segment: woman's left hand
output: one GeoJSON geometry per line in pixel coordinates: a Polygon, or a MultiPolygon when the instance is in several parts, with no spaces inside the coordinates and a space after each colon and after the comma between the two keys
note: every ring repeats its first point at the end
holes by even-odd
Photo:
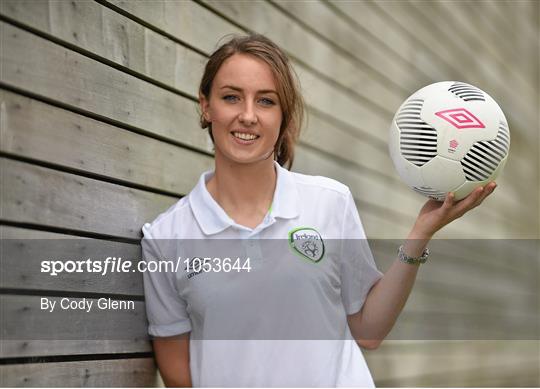
{"type": "Polygon", "coordinates": [[[487,196],[491,194],[497,186],[495,182],[491,182],[484,187],[477,188],[465,198],[456,202],[453,193],[448,193],[444,202],[440,202],[435,200],[428,200],[421,209],[414,226],[415,235],[427,237],[431,237],[439,230],[454,220],[462,216],[467,212],[481,204],[487,196]]]}

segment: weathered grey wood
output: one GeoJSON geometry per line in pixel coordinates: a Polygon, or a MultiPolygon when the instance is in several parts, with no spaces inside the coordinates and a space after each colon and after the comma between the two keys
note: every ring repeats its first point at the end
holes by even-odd
{"type": "Polygon", "coordinates": [[[152,352],[152,346],[150,341],[142,340],[102,340],[92,341],[70,340],[0,340],[0,357],[5,358],[34,357],[73,355],[106,354],[118,354],[148,352],[152,352]]]}
{"type": "MultiPolygon", "coordinates": [[[[470,42],[470,47],[477,50],[481,46],[484,53],[484,57],[486,61],[494,61],[498,66],[499,71],[498,74],[506,76],[506,82],[510,81],[514,85],[520,90],[524,92],[531,97],[535,95],[534,87],[531,86],[530,80],[526,78],[511,65],[517,59],[506,52],[504,48],[504,43],[497,39],[493,39],[495,35],[487,33],[483,33],[481,19],[474,17],[474,15],[467,11],[467,7],[452,7],[448,2],[440,1],[432,3],[429,7],[433,9],[433,13],[450,16],[449,18],[460,31],[461,35],[470,42]]],[[[538,38],[537,34],[526,34],[518,38],[520,40],[524,39],[531,42],[530,48],[532,49],[536,46],[533,42],[538,38]]],[[[522,55],[531,55],[532,51],[525,51],[522,55]]],[[[507,35],[505,40],[507,44],[512,42],[507,35]]],[[[490,22],[496,25],[496,20],[490,22]]],[[[522,13],[522,18],[527,13],[522,13]]],[[[532,55],[530,60],[535,60],[532,55]]],[[[522,57],[518,62],[523,61],[522,57]]],[[[534,77],[534,74],[528,75],[534,77]]]]}
{"type": "Polygon", "coordinates": [[[128,303],[128,309],[98,309],[99,298],[62,297],[50,296],[0,295],[0,301],[2,332],[2,340],[29,340],[58,340],[89,341],[122,340],[143,343],[148,340],[146,315],[143,301],[123,299],[124,303],[128,303]],[[89,312],[83,309],[61,309],[60,306],[62,298],[68,305],[70,300],[80,302],[93,302],[89,312]],[[57,302],[52,311],[40,307],[44,298],[57,302]]]}
{"type": "Polygon", "coordinates": [[[45,40],[15,27],[2,23],[0,27],[3,49],[0,54],[0,63],[3,70],[0,76],[2,82],[107,118],[117,122],[126,124],[147,132],[207,151],[211,150],[207,135],[198,128],[198,116],[195,102],[163,89],[45,40]]]}
{"type": "Polygon", "coordinates": [[[108,257],[120,258],[124,261],[132,261],[134,269],[137,261],[142,260],[141,247],[137,244],[132,244],[85,238],[78,238],[69,235],[23,229],[4,226],[0,226],[0,235],[2,239],[0,270],[0,287],[14,289],[111,293],[118,294],[143,296],[143,285],[142,274],[138,272],[117,273],[109,271],[105,274],[88,271],[86,264],[82,272],[64,273],[52,276],[49,272],[42,272],[42,261],[86,261],[87,259],[103,261],[108,257]]]}
{"type": "Polygon", "coordinates": [[[233,1],[223,2],[211,0],[205,0],[205,3],[249,29],[262,33],[268,36],[281,46],[295,58],[300,59],[311,67],[330,77],[343,85],[351,85],[354,90],[359,78],[367,80],[361,84],[363,90],[358,91],[368,99],[374,97],[369,92],[372,87],[378,90],[379,101],[388,102],[384,97],[392,98],[392,95],[399,94],[401,86],[393,81],[393,71],[399,72],[403,70],[387,69],[385,64],[380,64],[376,69],[371,63],[367,67],[364,61],[352,60],[332,46],[309,33],[297,23],[266,2],[249,2],[233,1]],[[386,71],[392,75],[387,78],[386,71]],[[296,39],[289,39],[292,35],[296,39]]]}
{"type": "MultiPolygon", "coordinates": [[[[449,73],[452,74],[450,69],[442,70],[445,65],[444,63],[437,63],[437,58],[430,57],[419,46],[400,30],[396,28],[385,18],[371,2],[363,1],[337,1],[332,0],[323,2],[329,8],[328,12],[335,12],[340,19],[336,24],[350,24],[357,35],[373,34],[375,38],[406,61],[414,65],[414,67],[425,73],[430,79],[441,80],[445,78],[441,75],[449,73]]],[[[292,3],[284,2],[288,5],[297,3],[292,3]]]]}
{"type": "MultiPolygon", "coordinates": [[[[445,374],[435,375],[425,374],[413,377],[400,377],[395,379],[375,381],[376,387],[436,387],[440,386],[449,387],[537,387],[539,382],[537,373],[534,364],[527,364],[513,368],[507,368],[506,366],[483,369],[470,368],[465,370],[455,371],[451,371],[445,374]]],[[[434,361],[425,361],[427,363],[434,361]]]]}
{"type": "Polygon", "coordinates": [[[453,312],[430,311],[424,310],[420,311],[404,310],[400,315],[399,319],[387,339],[423,340],[516,340],[537,339],[538,333],[538,326],[534,321],[538,316],[519,314],[510,316],[498,315],[457,313],[453,312]]]}
{"type": "MultiPolygon", "coordinates": [[[[404,60],[377,38],[378,31],[372,31],[365,29],[358,31],[346,23],[342,23],[342,19],[332,12],[326,3],[317,0],[308,2],[279,0],[275,2],[287,12],[297,17],[314,31],[330,41],[332,45],[343,50],[350,56],[359,62],[358,68],[368,67],[370,71],[383,75],[401,88],[407,91],[416,90],[424,85],[426,79],[425,66],[415,66],[411,63],[404,60]]],[[[364,18],[371,18],[373,13],[364,1],[356,5],[365,13],[364,18]]],[[[427,66],[428,72],[431,66],[427,66]]]]}
{"type": "MultiPolygon", "coordinates": [[[[490,44],[496,44],[498,51],[502,52],[504,56],[509,56],[514,55],[519,56],[520,54],[518,46],[514,45],[514,39],[508,39],[509,34],[512,35],[511,27],[511,23],[508,17],[504,17],[496,10],[499,8],[505,9],[501,6],[503,2],[485,1],[479,3],[463,2],[463,10],[469,17],[475,21],[475,27],[481,29],[481,35],[483,39],[487,39],[490,44]]],[[[527,62],[525,61],[516,61],[511,66],[519,66],[520,62],[527,62]]]]}
{"type": "Polygon", "coordinates": [[[373,204],[362,202],[356,199],[355,202],[357,208],[360,213],[361,221],[367,236],[371,238],[380,239],[390,239],[400,237],[406,237],[410,230],[409,223],[397,222],[395,216],[393,219],[388,210],[374,207],[373,204]]]}
{"type": "Polygon", "coordinates": [[[25,0],[16,1],[8,0],[0,2],[0,13],[18,20],[23,20],[30,25],[37,29],[44,30],[49,29],[50,25],[49,5],[47,1],[25,0]]]}
{"type": "MultiPolygon", "coordinates": [[[[417,277],[426,281],[433,281],[434,286],[440,280],[446,279],[454,283],[458,283],[464,287],[476,287],[477,282],[471,282],[467,285],[460,277],[445,277],[444,268],[455,268],[459,272],[488,272],[481,277],[491,281],[488,273],[494,271],[503,276],[514,279],[519,279],[526,283],[521,286],[526,289],[536,285],[539,275],[530,270],[538,265],[538,255],[540,251],[540,243],[534,239],[443,239],[435,238],[430,241],[434,266],[425,266],[417,277]],[[437,276],[436,272],[441,272],[437,276]]],[[[389,267],[395,258],[397,247],[402,243],[398,240],[386,239],[370,239],[372,250],[381,256],[380,264],[384,267],[389,267]]],[[[490,288],[497,287],[498,283],[494,283],[490,288]]]]}
{"type": "Polygon", "coordinates": [[[45,0],[25,2],[5,0],[0,7],[0,13],[13,19],[95,54],[196,97],[205,60],[204,56],[161,35],[110,9],[92,1],[53,1],[45,0]],[[47,12],[37,12],[44,8],[47,12]]]}
{"type": "Polygon", "coordinates": [[[483,386],[483,382],[492,382],[493,386],[500,385],[504,382],[514,382],[514,386],[525,381],[531,382],[531,377],[536,377],[537,382],[540,363],[540,342],[528,340],[524,341],[513,340],[497,341],[492,340],[442,341],[403,341],[384,341],[380,348],[374,351],[365,351],[364,353],[371,371],[377,384],[384,386],[467,386],[483,386]]]}
{"type": "MultiPolygon", "coordinates": [[[[405,308],[391,335],[393,339],[537,339],[539,335],[538,320],[540,316],[538,298],[540,294],[538,273],[530,271],[538,267],[538,243],[532,240],[520,244],[528,247],[525,253],[517,253],[510,243],[498,242],[494,249],[486,242],[478,241],[473,245],[461,240],[456,241],[438,240],[430,242],[431,255],[429,263],[423,266],[405,308]]],[[[396,259],[396,248],[401,242],[390,240],[371,240],[370,245],[379,268],[385,272],[396,259]]]]}
{"type": "Polygon", "coordinates": [[[150,358],[133,358],[128,359],[93,361],[59,362],[12,365],[0,365],[0,385],[15,387],[149,387],[157,386],[157,374],[154,360],[150,358]]]}
{"type": "Polygon", "coordinates": [[[0,159],[0,170],[2,177],[1,193],[2,197],[2,220],[36,224],[91,232],[99,234],[131,238],[141,238],[140,229],[144,223],[154,220],[156,216],[176,202],[177,198],[151,193],[45,168],[7,159],[0,159]]]}
{"type": "Polygon", "coordinates": [[[375,137],[369,136],[365,133],[360,133],[352,128],[339,126],[330,118],[321,115],[313,111],[310,111],[307,123],[301,134],[300,144],[304,144],[329,154],[329,157],[337,157],[349,161],[362,168],[368,168],[386,174],[394,170],[392,164],[388,151],[387,145],[375,137]]]}
{"type": "MultiPolygon", "coordinates": [[[[82,241],[82,238],[69,235],[4,226],[0,226],[0,236],[2,240],[2,260],[0,264],[0,285],[5,288],[22,289],[41,289],[71,291],[99,292],[142,295],[142,279],[137,274],[135,277],[125,274],[120,277],[100,277],[98,285],[87,282],[87,274],[79,275],[78,282],[66,285],[66,276],[54,277],[41,273],[37,256],[22,255],[17,261],[4,254],[12,239],[22,239],[32,247],[32,240],[67,240],[82,241]],[[132,277],[135,282],[123,282],[132,277]]],[[[72,340],[28,340],[0,340],[0,357],[5,358],[37,356],[84,354],[104,354],[142,352],[148,352],[152,351],[150,343],[144,340],[99,340],[94,341],[72,340]]],[[[77,257],[71,253],[62,251],[63,256],[51,255],[50,251],[44,250],[42,256],[49,259],[56,257],[77,257]]],[[[140,252],[139,246],[119,243],[113,243],[117,246],[126,246],[127,251],[140,252]]],[[[27,252],[24,247],[21,251],[27,252]]]]}
{"type": "Polygon", "coordinates": [[[95,174],[166,191],[180,195],[188,193],[197,181],[201,173],[213,167],[213,157],[175,146],[150,138],[68,111],[7,91],[0,91],[2,122],[0,130],[0,150],[11,154],[48,162],[95,174]]]}
{"type": "MultiPolygon", "coordinates": [[[[385,106],[388,109],[387,113],[383,113],[362,101],[322,81],[320,77],[306,70],[303,66],[297,65],[296,70],[301,83],[302,89],[306,103],[329,116],[337,119],[351,127],[355,128],[359,128],[359,133],[366,132],[386,142],[388,138],[388,130],[394,112],[400,105],[406,96],[404,95],[397,97],[395,101],[385,106]]],[[[367,78],[361,81],[362,85],[367,82],[367,78]]]]}
{"type": "Polygon", "coordinates": [[[106,0],[110,3],[130,13],[175,37],[196,47],[207,54],[209,54],[217,48],[217,43],[219,39],[228,34],[242,34],[243,30],[235,26],[197,4],[190,1],[144,1],[134,2],[122,0],[106,0]]]}
{"type": "Polygon", "coordinates": [[[512,122],[518,123],[522,130],[527,128],[525,117],[529,117],[528,122],[532,117],[530,113],[524,116],[523,112],[513,112],[521,105],[526,105],[530,98],[524,97],[530,93],[528,89],[519,86],[520,96],[513,99],[508,98],[508,87],[507,76],[504,72],[500,72],[495,60],[491,59],[483,46],[476,47],[469,43],[465,34],[459,37],[449,31],[456,31],[456,23],[450,17],[452,13],[434,11],[435,3],[431,2],[421,4],[402,2],[373,2],[376,6],[381,8],[394,23],[399,23],[417,39],[421,40],[437,54],[445,57],[445,61],[452,64],[458,68],[461,80],[479,86],[488,92],[505,107],[505,112],[512,122]],[[444,45],[445,50],[435,50],[441,46],[441,41],[444,45]],[[521,104],[516,104],[516,101],[521,101],[521,104]]]}
{"type": "MultiPolygon", "coordinates": [[[[533,285],[515,285],[520,281],[515,279],[511,289],[506,290],[502,287],[498,289],[494,288],[480,289],[479,285],[484,285],[489,283],[488,275],[477,271],[476,278],[480,280],[476,287],[459,289],[465,283],[448,279],[437,283],[441,276],[427,282],[418,280],[413,293],[408,302],[405,312],[413,313],[427,317],[432,313],[439,313],[450,316],[450,322],[454,319],[454,315],[474,318],[475,322],[486,322],[483,327],[486,332],[491,328],[498,328],[503,324],[490,318],[497,317],[504,321],[510,322],[514,331],[504,335],[509,338],[518,338],[530,335],[538,335],[538,331],[532,333],[530,325],[538,321],[537,294],[539,289],[533,285]],[[520,291],[529,286],[528,293],[520,291]],[[446,286],[442,283],[446,281],[446,286]]],[[[490,277],[497,281],[503,277],[490,277]]],[[[441,272],[451,273],[442,268],[441,272]]],[[[508,280],[505,284],[511,284],[508,280]]],[[[464,272],[469,269],[463,268],[464,272]]]]}

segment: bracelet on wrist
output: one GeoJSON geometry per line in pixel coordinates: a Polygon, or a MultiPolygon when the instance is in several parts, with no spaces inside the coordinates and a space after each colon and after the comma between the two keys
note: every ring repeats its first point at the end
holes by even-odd
{"type": "Polygon", "coordinates": [[[425,248],[421,256],[419,257],[411,257],[406,254],[405,254],[403,245],[401,245],[398,250],[398,257],[400,261],[409,264],[414,265],[418,265],[422,264],[426,262],[429,255],[429,249],[425,248]]]}

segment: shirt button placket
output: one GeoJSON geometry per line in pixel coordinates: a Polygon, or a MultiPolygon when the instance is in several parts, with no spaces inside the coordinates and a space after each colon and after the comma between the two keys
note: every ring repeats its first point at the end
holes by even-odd
{"type": "Polygon", "coordinates": [[[259,240],[255,238],[244,239],[244,247],[246,252],[246,256],[250,258],[251,261],[261,261],[262,259],[262,255],[259,240]]]}

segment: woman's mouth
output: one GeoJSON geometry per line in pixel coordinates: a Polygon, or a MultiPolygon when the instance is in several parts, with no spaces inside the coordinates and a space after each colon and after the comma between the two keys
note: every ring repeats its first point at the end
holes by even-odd
{"type": "Polygon", "coordinates": [[[250,144],[260,137],[259,135],[255,135],[255,134],[234,131],[231,133],[235,139],[236,140],[240,143],[243,144],[250,144]]]}

